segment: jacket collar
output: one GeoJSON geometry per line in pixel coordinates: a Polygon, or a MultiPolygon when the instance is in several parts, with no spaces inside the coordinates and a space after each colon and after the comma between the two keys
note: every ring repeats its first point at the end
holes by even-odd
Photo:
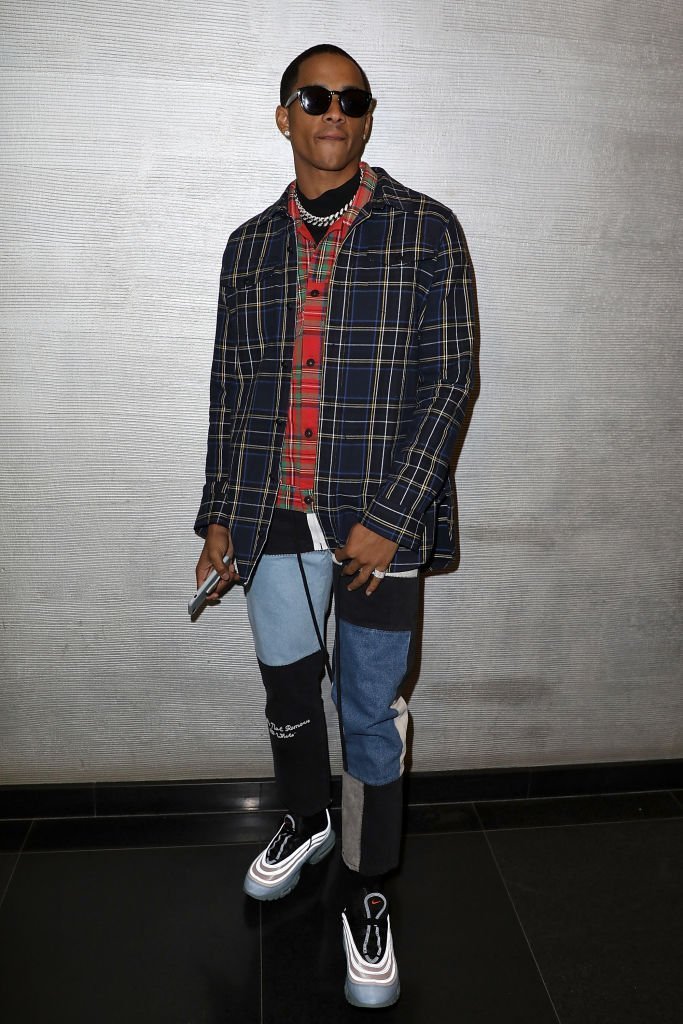
{"type": "MultiPolygon", "coordinates": [[[[372,167],[373,171],[377,174],[377,181],[372,199],[369,204],[372,207],[390,206],[400,209],[406,209],[414,204],[414,195],[408,188],[390,176],[382,167],[372,167]]],[[[288,217],[288,193],[289,185],[279,198],[263,212],[260,219],[269,220],[278,216],[288,217]]]]}

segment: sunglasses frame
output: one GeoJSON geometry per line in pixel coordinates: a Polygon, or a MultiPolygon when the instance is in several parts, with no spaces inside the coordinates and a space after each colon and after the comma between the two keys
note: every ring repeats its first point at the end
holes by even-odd
{"type": "Polygon", "coordinates": [[[288,108],[294,100],[298,98],[302,109],[306,113],[310,116],[321,116],[329,110],[332,103],[333,96],[338,96],[340,107],[345,116],[357,118],[365,116],[371,109],[374,99],[373,95],[368,91],[354,87],[350,87],[341,91],[328,89],[322,85],[302,86],[294,92],[285,102],[284,107],[288,108]],[[320,89],[327,93],[329,97],[327,107],[318,114],[312,114],[305,108],[300,94],[305,90],[310,88],[320,89]],[[357,92],[362,93],[369,98],[367,109],[361,113],[356,115],[351,114],[344,110],[342,103],[342,97],[349,92],[357,92]]]}

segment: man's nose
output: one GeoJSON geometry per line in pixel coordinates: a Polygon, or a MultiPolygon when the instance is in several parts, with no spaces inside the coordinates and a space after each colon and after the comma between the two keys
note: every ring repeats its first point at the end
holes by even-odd
{"type": "Polygon", "coordinates": [[[324,116],[326,120],[336,121],[343,120],[345,116],[341,108],[339,98],[336,94],[332,96],[332,101],[324,116]]]}

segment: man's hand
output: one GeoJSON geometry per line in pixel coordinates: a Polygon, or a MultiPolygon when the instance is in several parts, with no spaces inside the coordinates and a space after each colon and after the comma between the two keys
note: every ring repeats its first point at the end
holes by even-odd
{"type": "Polygon", "coordinates": [[[383,580],[372,575],[372,570],[386,571],[399,545],[358,523],[352,527],[343,547],[336,549],[334,553],[338,561],[350,560],[342,569],[343,575],[355,575],[355,579],[348,586],[347,590],[355,590],[367,584],[366,595],[371,595],[383,580]]]}
{"type": "Polygon", "coordinates": [[[234,563],[234,549],[229,530],[225,527],[218,524],[212,524],[208,526],[207,536],[196,567],[197,590],[213,568],[221,575],[221,581],[213,592],[205,599],[210,603],[218,601],[220,597],[231,585],[239,580],[239,575],[234,563]],[[230,560],[226,565],[222,559],[228,553],[230,560]]]}

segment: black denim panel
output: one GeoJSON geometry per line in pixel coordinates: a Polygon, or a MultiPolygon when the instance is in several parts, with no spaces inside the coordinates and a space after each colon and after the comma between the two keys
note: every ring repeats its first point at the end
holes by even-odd
{"type": "Polygon", "coordinates": [[[358,626],[393,631],[415,631],[419,609],[420,589],[420,577],[397,577],[387,576],[370,596],[366,595],[364,586],[350,592],[347,585],[353,580],[353,576],[344,576],[341,571],[342,567],[334,565],[335,583],[334,589],[335,599],[338,603],[337,612],[339,618],[358,626]]]}
{"type": "Polygon", "coordinates": [[[265,712],[269,730],[276,782],[284,806],[295,815],[311,815],[328,806],[330,799],[330,773],[327,728],[321,693],[321,679],[323,672],[323,654],[319,651],[292,664],[283,666],[269,666],[258,662],[267,697],[265,712]]]}

